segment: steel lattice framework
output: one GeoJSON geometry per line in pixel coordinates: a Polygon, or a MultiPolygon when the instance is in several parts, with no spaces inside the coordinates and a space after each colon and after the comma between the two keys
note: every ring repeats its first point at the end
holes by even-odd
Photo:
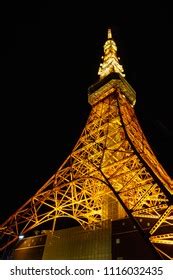
{"type": "MultiPolygon", "coordinates": [[[[129,215],[139,226],[142,231],[144,226],[140,222],[140,218],[150,218],[153,222],[149,233],[147,236],[148,240],[164,259],[173,259],[173,202],[172,204],[173,182],[156,158],[149,145],[144,135],[136,117],[133,106],[135,102],[135,92],[119,72],[114,69],[96,84],[90,87],[88,98],[92,108],[88,119],[79,139],[71,153],[62,165],[57,171],[39,190],[36,194],[32,197],[6,221],[0,226],[1,236],[1,251],[17,240],[20,234],[24,234],[44,223],[52,221],[52,232],[55,228],[58,218],[67,217],[73,218],[85,229],[87,228],[94,229],[102,226],[102,221],[110,219],[115,220],[129,215]]],[[[113,41],[111,37],[107,39],[113,41]]]]}

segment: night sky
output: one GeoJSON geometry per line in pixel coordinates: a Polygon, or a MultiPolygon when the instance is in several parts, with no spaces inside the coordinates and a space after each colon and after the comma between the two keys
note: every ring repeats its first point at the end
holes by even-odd
{"type": "Polygon", "coordinates": [[[95,7],[83,4],[70,6],[66,2],[66,7],[61,6],[44,8],[28,7],[18,9],[17,7],[1,11],[0,40],[0,65],[1,73],[0,77],[1,99],[1,173],[0,222],[4,221],[10,215],[37,191],[59,167],[71,151],[79,137],[85,124],[90,111],[90,106],[87,100],[87,90],[89,86],[98,81],[97,73],[101,57],[103,53],[103,46],[107,37],[107,28],[111,26],[113,35],[118,47],[118,55],[125,71],[127,80],[135,90],[137,94],[136,113],[149,142],[158,158],[169,174],[173,178],[173,109],[172,105],[173,85],[172,71],[173,55],[172,48],[173,20],[171,8],[165,4],[152,6],[140,3],[126,6],[126,2],[110,1],[95,7]]]}

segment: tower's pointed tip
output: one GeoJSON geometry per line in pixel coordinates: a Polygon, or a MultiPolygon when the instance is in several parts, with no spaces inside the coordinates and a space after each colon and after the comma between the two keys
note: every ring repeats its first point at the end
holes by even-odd
{"type": "Polygon", "coordinates": [[[117,56],[117,47],[115,42],[112,37],[112,35],[111,28],[108,28],[108,34],[107,32],[108,38],[104,45],[104,54],[102,60],[102,64],[101,62],[98,72],[99,77],[100,75],[100,79],[102,79],[106,76],[113,72],[118,73],[122,76],[124,77],[125,76],[123,66],[119,63],[119,59],[117,56]]]}
{"type": "Polygon", "coordinates": [[[108,30],[108,39],[112,39],[112,33],[110,27],[108,30]]]}

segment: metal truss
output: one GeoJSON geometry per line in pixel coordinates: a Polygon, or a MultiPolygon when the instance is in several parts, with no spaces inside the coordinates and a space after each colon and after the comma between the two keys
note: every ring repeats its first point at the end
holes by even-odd
{"type": "Polygon", "coordinates": [[[0,242],[2,250],[14,242],[18,240],[20,234],[24,234],[51,220],[52,225],[51,229],[53,232],[58,223],[58,219],[64,217],[74,218],[84,229],[94,229],[102,226],[102,221],[110,219],[114,220],[126,217],[129,213],[133,220],[137,221],[142,230],[144,231],[143,225],[140,218],[149,218],[153,221],[147,238],[152,244],[163,258],[169,259],[173,259],[173,254],[170,249],[170,245],[173,253],[173,206],[171,202],[172,186],[172,181],[163,168],[158,162],[147,141],[138,122],[132,105],[129,101],[124,92],[128,88],[122,84],[122,78],[114,79],[107,83],[89,96],[89,101],[92,106],[91,112],[81,135],[71,153],[62,165],[57,171],[39,190],[36,194],[32,197],[21,207],[6,221],[0,226],[1,238],[0,242]],[[163,247],[158,247],[159,243],[163,247]]]}

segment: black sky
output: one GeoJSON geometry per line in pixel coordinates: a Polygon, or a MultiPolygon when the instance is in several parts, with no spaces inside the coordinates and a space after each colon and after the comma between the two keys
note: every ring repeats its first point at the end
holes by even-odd
{"type": "Polygon", "coordinates": [[[57,169],[72,149],[78,138],[86,122],[90,109],[87,99],[87,88],[98,80],[97,73],[107,33],[107,27],[112,27],[113,35],[118,47],[118,54],[124,67],[127,81],[133,86],[137,94],[136,113],[143,129],[156,155],[169,174],[173,177],[173,120],[172,97],[173,93],[172,80],[172,64],[173,60],[172,49],[173,20],[170,6],[156,2],[155,6],[140,4],[128,4],[117,1],[111,1],[107,4],[100,4],[96,7],[82,3],[81,6],[70,5],[44,8],[32,7],[1,10],[0,41],[0,61],[1,75],[0,79],[1,93],[1,186],[0,209],[0,221],[4,220],[36,192],[49,178],[57,169]]]}

